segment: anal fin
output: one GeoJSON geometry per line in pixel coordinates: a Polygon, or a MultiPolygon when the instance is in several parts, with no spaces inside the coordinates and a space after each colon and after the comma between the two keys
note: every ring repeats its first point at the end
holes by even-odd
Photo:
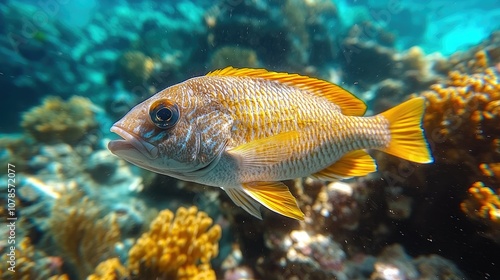
{"type": "Polygon", "coordinates": [[[243,209],[255,217],[262,220],[262,217],[259,208],[260,208],[260,204],[252,198],[245,193],[243,189],[235,188],[223,188],[224,190],[235,204],[243,209]]]}
{"type": "Polygon", "coordinates": [[[344,179],[352,177],[360,176],[364,176],[368,174],[376,171],[376,164],[373,158],[369,154],[362,150],[356,150],[346,154],[342,157],[336,162],[330,166],[322,170],[311,175],[313,177],[323,180],[337,180],[344,179]]]}
{"type": "Polygon", "coordinates": [[[290,192],[287,186],[280,182],[254,182],[250,183],[246,183],[242,184],[245,193],[269,209],[275,212],[288,217],[299,220],[304,220],[304,215],[293,196],[290,192]]]}

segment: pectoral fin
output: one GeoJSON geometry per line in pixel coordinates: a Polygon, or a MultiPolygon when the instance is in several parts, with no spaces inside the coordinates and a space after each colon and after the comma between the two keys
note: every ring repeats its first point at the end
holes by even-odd
{"type": "Polygon", "coordinates": [[[280,182],[254,182],[242,184],[245,193],[269,209],[275,212],[288,217],[299,220],[304,220],[304,215],[300,209],[295,199],[289,190],[287,186],[280,182]]]}
{"type": "Polygon", "coordinates": [[[294,130],[289,132],[285,132],[272,136],[251,141],[229,150],[228,153],[234,156],[239,162],[242,169],[262,166],[279,162],[291,156],[293,149],[289,142],[298,140],[300,134],[294,130]]]}
{"type": "Polygon", "coordinates": [[[336,180],[359,176],[364,176],[368,174],[376,171],[376,164],[373,158],[369,154],[362,150],[357,150],[346,154],[336,162],[330,166],[310,176],[323,180],[336,180]]]}

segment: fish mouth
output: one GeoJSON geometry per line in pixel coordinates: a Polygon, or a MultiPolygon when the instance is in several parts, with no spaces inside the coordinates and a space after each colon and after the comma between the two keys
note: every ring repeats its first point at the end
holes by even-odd
{"type": "Polygon", "coordinates": [[[110,130],[112,132],[118,135],[124,139],[113,140],[108,143],[108,148],[112,153],[117,154],[117,153],[130,151],[131,149],[136,150],[145,156],[150,159],[155,159],[159,156],[159,151],[157,147],[148,142],[144,140],[140,137],[116,125],[113,125],[110,130]]]}

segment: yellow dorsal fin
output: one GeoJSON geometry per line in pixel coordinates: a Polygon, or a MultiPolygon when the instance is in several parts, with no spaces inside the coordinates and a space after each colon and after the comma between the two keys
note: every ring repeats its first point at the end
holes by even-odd
{"type": "Polygon", "coordinates": [[[245,68],[239,69],[231,67],[228,67],[223,69],[213,71],[208,73],[207,76],[230,76],[253,77],[276,81],[305,90],[314,95],[323,97],[338,105],[344,115],[359,116],[365,115],[366,107],[365,103],[346,90],[336,85],[323,80],[313,78],[296,74],[273,72],[262,69],[255,69],[245,68]]]}
{"type": "Polygon", "coordinates": [[[287,186],[280,182],[254,182],[250,183],[246,183],[242,184],[244,192],[269,209],[275,212],[288,217],[299,220],[304,220],[304,215],[293,196],[290,192],[287,186]]]}
{"type": "Polygon", "coordinates": [[[430,163],[434,161],[430,152],[428,144],[424,136],[421,126],[421,121],[425,106],[425,100],[422,98],[414,98],[403,103],[380,114],[383,116],[389,121],[389,127],[391,135],[391,140],[388,147],[379,150],[404,159],[418,163],[430,163]]]}
{"type": "Polygon", "coordinates": [[[310,176],[323,180],[336,180],[359,176],[364,176],[368,174],[376,171],[376,165],[374,160],[369,154],[362,150],[356,150],[346,154],[336,162],[330,166],[310,176]]]}

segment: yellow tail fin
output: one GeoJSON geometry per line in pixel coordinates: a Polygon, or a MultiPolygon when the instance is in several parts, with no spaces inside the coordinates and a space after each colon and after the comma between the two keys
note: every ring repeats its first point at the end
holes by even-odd
{"type": "Polygon", "coordinates": [[[421,127],[421,121],[425,106],[425,102],[424,98],[414,98],[384,112],[380,114],[385,117],[390,123],[391,141],[386,149],[381,149],[382,151],[407,160],[418,163],[430,163],[434,161],[430,152],[428,144],[423,134],[423,131],[421,127]]]}

